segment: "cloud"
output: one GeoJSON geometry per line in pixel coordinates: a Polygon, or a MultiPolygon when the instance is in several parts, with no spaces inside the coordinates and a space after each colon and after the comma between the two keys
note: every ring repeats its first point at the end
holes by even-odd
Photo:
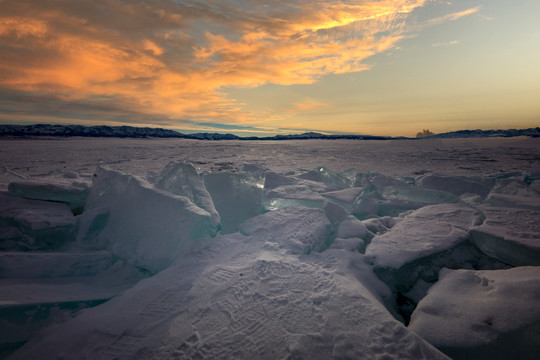
{"type": "MultiPolygon", "coordinates": [[[[12,109],[15,103],[27,106],[17,113],[28,117],[32,114],[55,113],[66,118],[103,119],[120,122],[145,123],[154,119],[161,123],[173,126],[175,122],[187,121],[238,125],[263,121],[240,102],[227,97],[223,90],[229,87],[256,87],[268,83],[284,85],[312,84],[325,75],[350,73],[370,69],[363,61],[368,57],[391,48],[406,35],[406,18],[416,8],[424,5],[428,0],[370,0],[344,1],[268,0],[204,2],[192,0],[143,0],[126,2],[121,0],[101,0],[78,2],[27,0],[3,0],[0,18],[0,39],[2,46],[0,61],[0,87],[14,95],[10,101],[5,100],[0,103],[3,109],[12,109]],[[32,96],[41,100],[30,106],[24,102],[32,96]]],[[[295,111],[310,111],[326,105],[313,101],[294,105],[295,111]]],[[[435,19],[431,22],[451,21],[478,10],[474,8],[435,19]]]]}
{"type": "Polygon", "coordinates": [[[473,14],[479,11],[480,10],[480,6],[476,6],[478,7],[471,8],[458,12],[456,12],[439,17],[431,19],[428,21],[428,25],[434,25],[442,23],[449,21],[454,21],[466,16],[473,14]]]}
{"type": "Polygon", "coordinates": [[[460,44],[460,41],[456,40],[452,40],[454,41],[444,42],[434,43],[433,42],[432,47],[446,47],[454,45],[456,45],[460,44]]]}

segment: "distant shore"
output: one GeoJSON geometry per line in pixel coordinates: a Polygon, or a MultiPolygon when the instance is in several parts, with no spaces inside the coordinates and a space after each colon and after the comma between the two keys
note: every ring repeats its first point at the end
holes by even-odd
{"type": "Polygon", "coordinates": [[[0,138],[12,137],[21,138],[64,137],[88,137],[139,138],[179,138],[201,140],[259,140],[263,141],[274,140],[307,140],[312,139],[335,140],[391,140],[414,139],[461,138],[515,137],[519,136],[540,137],[540,127],[525,129],[488,130],[462,130],[431,135],[424,137],[398,137],[352,134],[325,134],[314,132],[309,132],[298,134],[279,135],[266,137],[242,137],[228,133],[205,133],[185,134],[177,131],[159,128],[123,126],[107,126],[103,125],[97,126],[67,125],[35,124],[33,125],[0,125],[0,138]]]}

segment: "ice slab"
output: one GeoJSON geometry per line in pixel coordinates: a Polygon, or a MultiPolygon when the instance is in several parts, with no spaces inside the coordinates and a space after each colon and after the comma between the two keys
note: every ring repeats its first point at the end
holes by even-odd
{"type": "Polygon", "coordinates": [[[419,186],[424,188],[449,192],[457,196],[467,193],[477,194],[484,197],[491,191],[492,182],[486,178],[477,178],[477,179],[458,176],[451,176],[443,175],[429,174],[419,177],[416,182],[419,186]]]}
{"type": "Polygon", "coordinates": [[[260,172],[247,172],[239,173],[221,172],[219,173],[210,173],[203,176],[204,183],[213,200],[215,207],[220,214],[221,222],[221,229],[222,233],[232,233],[237,231],[239,226],[243,221],[262,213],[262,199],[264,183],[264,174],[260,172]]]}
{"type": "Polygon", "coordinates": [[[415,187],[404,187],[388,186],[381,190],[381,194],[384,199],[407,201],[413,203],[417,203],[423,206],[429,204],[452,203],[458,201],[458,198],[447,191],[417,188],[415,187]]]}
{"type": "Polygon", "coordinates": [[[404,265],[417,259],[453,248],[468,238],[468,229],[482,222],[481,212],[462,204],[442,204],[426,206],[407,215],[392,228],[382,235],[374,237],[367,248],[366,253],[372,260],[375,267],[398,269],[404,265]]]}
{"type": "Polygon", "coordinates": [[[415,186],[409,182],[378,174],[365,174],[357,180],[357,184],[363,185],[363,191],[357,198],[352,205],[352,213],[360,219],[366,219],[379,216],[397,216],[406,211],[418,209],[427,205],[443,203],[454,203],[459,200],[456,196],[446,191],[428,189],[415,186]]]}
{"type": "Polygon", "coordinates": [[[114,261],[111,252],[83,253],[45,252],[0,252],[0,278],[42,278],[95,275],[104,271],[110,267],[114,261]]]}
{"type": "Polygon", "coordinates": [[[311,186],[304,184],[297,184],[295,185],[283,185],[265,192],[263,199],[263,209],[266,211],[270,211],[290,206],[300,206],[316,208],[323,208],[327,200],[317,192],[313,190],[311,186]]]}
{"type": "Polygon", "coordinates": [[[245,235],[256,237],[259,241],[267,241],[277,243],[281,247],[295,254],[304,254],[325,249],[329,246],[331,231],[331,225],[324,212],[320,209],[316,209],[301,207],[287,207],[282,209],[276,210],[251,218],[240,225],[240,231],[245,235]]]}
{"type": "Polygon", "coordinates": [[[109,219],[111,208],[110,206],[105,205],[103,206],[98,206],[90,209],[86,209],[84,213],[77,217],[77,233],[74,247],[87,251],[92,251],[110,249],[111,244],[109,243],[110,239],[106,236],[102,235],[101,233],[106,226],[109,219]]]}
{"type": "Polygon", "coordinates": [[[352,206],[354,202],[363,191],[365,189],[362,187],[355,187],[342,190],[327,192],[320,194],[327,198],[338,203],[343,206],[350,211],[352,210],[352,206]]]}
{"type": "Polygon", "coordinates": [[[503,262],[516,266],[527,265],[540,265],[540,211],[534,211],[529,209],[525,209],[487,206],[480,207],[486,217],[486,221],[481,225],[470,230],[472,240],[481,250],[489,256],[496,258],[503,262]]]}
{"type": "Polygon", "coordinates": [[[286,185],[290,185],[298,183],[298,180],[296,179],[279,174],[270,171],[265,174],[265,178],[264,187],[266,189],[271,189],[279,186],[286,185]]]}
{"type": "Polygon", "coordinates": [[[339,205],[333,202],[329,201],[324,205],[324,211],[328,219],[334,227],[339,225],[343,221],[349,217],[349,213],[346,209],[339,205]]]}
{"type": "Polygon", "coordinates": [[[317,167],[316,169],[297,175],[296,178],[325,184],[328,188],[327,191],[334,190],[339,190],[348,188],[354,186],[354,180],[350,177],[352,177],[352,171],[345,172],[340,174],[338,174],[329,169],[325,167],[317,167]]]}
{"type": "Polygon", "coordinates": [[[37,331],[51,325],[62,323],[68,320],[81,310],[98,305],[121,293],[132,286],[143,277],[138,271],[121,263],[117,263],[106,272],[95,276],[78,276],[42,279],[32,278],[6,278],[0,279],[0,322],[2,329],[0,333],[0,349],[7,349],[20,346],[34,335],[37,331]]]}
{"type": "Polygon", "coordinates": [[[484,271],[462,270],[447,270],[441,273],[441,278],[429,291],[427,296],[421,300],[413,314],[408,328],[416,333],[454,359],[488,359],[492,360],[505,359],[537,359],[540,349],[539,335],[540,327],[540,267],[518,267],[513,269],[484,271]]]}
{"type": "Polygon", "coordinates": [[[120,262],[106,271],[94,276],[78,276],[50,278],[6,278],[0,279],[0,286],[3,290],[0,294],[0,308],[19,306],[23,306],[60,303],[65,302],[98,300],[109,299],[114,296],[131,287],[135,283],[143,278],[142,274],[135,269],[120,262]]]}
{"type": "Polygon", "coordinates": [[[169,266],[176,256],[181,254],[186,244],[201,238],[214,236],[217,230],[214,226],[210,214],[196,205],[187,198],[154,188],[144,180],[104,168],[97,168],[94,186],[89,196],[90,210],[99,209],[94,213],[90,212],[90,217],[95,217],[85,222],[88,233],[83,236],[86,243],[92,243],[92,233],[97,244],[109,244],[112,248],[113,254],[131,264],[145,269],[153,273],[159,272],[169,266]],[[96,223],[95,228],[91,225],[96,223]]]}
{"type": "Polygon", "coordinates": [[[157,188],[168,191],[176,195],[184,196],[188,198],[195,204],[209,213],[212,218],[212,226],[217,228],[221,222],[219,214],[215,207],[209,192],[206,189],[201,178],[192,164],[184,163],[173,161],[168,163],[166,167],[162,171],[153,181],[157,188]]]}
{"type": "Polygon", "coordinates": [[[389,311],[397,314],[406,324],[418,300],[428,287],[421,284],[432,284],[437,280],[440,269],[444,267],[457,268],[492,268],[505,265],[488,259],[468,241],[468,228],[480,222],[482,218],[480,212],[461,204],[444,204],[427,206],[413,212],[399,220],[393,227],[379,235],[375,236],[367,246],[365,254],[372,264],[375,272],[391,289],[395,297],[395,303],[389,306],[389,311]]]}
{"type": "Polygon", "coordinates": [[[499,207],[522,208],[535,210],[540,212],[540,196],[532,196],[530,195],[526,196],[503,194],[496,193],[492,193],[486,198],[485,204],[494,206],[499,207]]]}
{"type": "Polygon", "coordinates": [[[47,180],[23,180],[11,182],[8,187],[9,194],[29,199],[41,200],[59,202],[67,204],[74,213],[78,214],[82,213],[89,191],[89,186],[87,183],[78,181],[62,181],[49,179],[47,180]]]}
{"type": "Polygon", "coordinates": [[[368,188],[372,188],[376,190],[381,190],[385,188],[390,186],[397,187],[406,187],[411,186],[411,183],[398,178],[373,172],[368,172],[370,173],[358,174],[355,182],[355,186],[360,186],[368,188]]]}
{"type": "Polygon", "coordinates": [[[24,199],[19,197],[0,194],[0,250],[7,250],[11,251],[24,250],[49,250],[58,248],[75,239],[76,220],[68,206],[64,204],[45,201],[24,199]]]}
{"type": "Polygon", "coordinates": [[[28,176],[17,172],[10,169],[5,166],[1,165],[0,166],[0,191],[5,192],[9,191],[8,190],[8,186],[10,182],[19,180],[24,179],[28,179],[28,176]]]}

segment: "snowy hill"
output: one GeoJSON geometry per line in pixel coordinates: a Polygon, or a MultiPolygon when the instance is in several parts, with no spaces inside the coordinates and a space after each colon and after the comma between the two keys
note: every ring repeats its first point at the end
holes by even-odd
{"type": "Polygon", "coordinates": [[[186,136],[175,131],[157,128],[122,126],[98,126],[64,125],[39,124],[33,125],[0,125],[0,136],[32,137],[43,136],[53,136],[68,137],[72,136],[91,137],[99,137],[142,138],[154,137],[161,138],[185,138],[186,136]]]}
{"type": "MultiPolygon", "coordinates": [[[[325,134],[314,132],[310,132],[299,134],[280,135],[264,137],[241,137],[233,134],[213,133],[204,133],[184,134],[176,131],[159,128],[120,126],[93,126],[69,125],[36,124],[34,125],[0,125],[0,137],[37,137],[41,136],[58,137],[107,137],[130,138],[182,138],[204,140],[298,140],[315,139],[338,140],[373,140],[408,139],[404,137],[397,137],[364,135],[348,134],[325,134]]],[[[425,137],[422,139],[445,138],[472,138],[495,137],[512,137],[521,136],[540,137],[540,127],[527,129],[491,130],[466,130],[437,134],[425,137]]]]}
{"type": "Polygon", "coordinates": [[[474,138],[497,137],[514,137],[521,136],[540,137],[540,126],[535,128],[523,129],[492,130],[462,130],[432,135],[424,138],[430,139],[435,138],[474,138]]]}

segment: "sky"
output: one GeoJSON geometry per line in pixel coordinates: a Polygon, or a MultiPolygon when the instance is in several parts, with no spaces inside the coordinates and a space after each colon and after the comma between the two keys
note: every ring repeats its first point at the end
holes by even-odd
{"type": "Polygon", "coordinates": [[[494,129],[540,127],[540,0],[335,0],[233,0],[211,1],[185,0],[104,0],[82,1],[56,0],[0,0],[0,124],[60,124],[148,126],[179,130],[186,133],[201,132],[233,133],[241,136],[287,134],[313,131],[331,134],[363,134],[397,136],[413,136],[424,128],[436,133],[466,129],[494,129]]]}

